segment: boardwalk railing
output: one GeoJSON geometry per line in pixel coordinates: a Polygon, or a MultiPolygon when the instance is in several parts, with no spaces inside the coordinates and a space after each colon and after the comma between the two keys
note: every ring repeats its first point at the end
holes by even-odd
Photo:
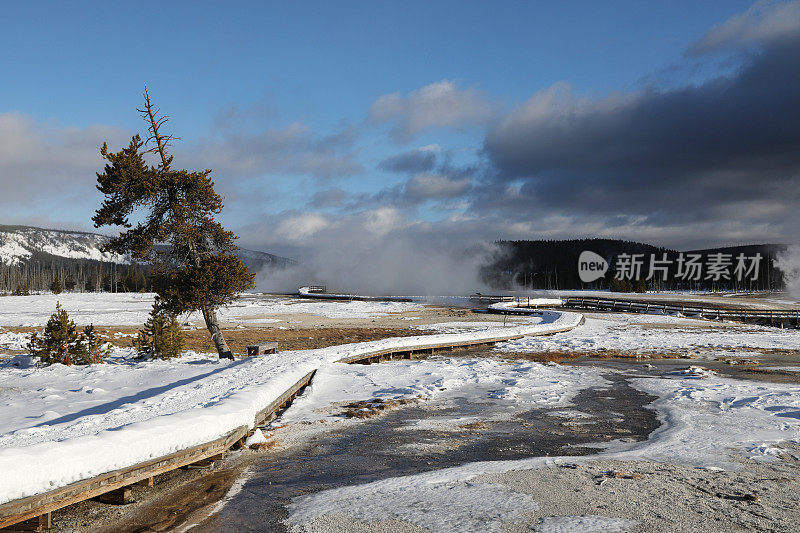
{"type": "Polygon", "coordinates": [[[800,310],[772,309],[743,308],[731,309],[693,304],[657,302],[587,297],[569,297],[564,300],[563,306],[567,308],[628,312],[674,314],[679,314],[689,317],[698,317],[715,320],[724,320],[784,326],[800,327],[800,310]]]}

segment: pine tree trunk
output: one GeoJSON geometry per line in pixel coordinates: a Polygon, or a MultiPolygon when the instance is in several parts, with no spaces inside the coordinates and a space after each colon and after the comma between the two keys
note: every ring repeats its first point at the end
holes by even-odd
{"type": "Polygon", "coordinates": [[[202,309],[203,316],[206,324],[219,355],[219,359],[226,358],[233,360],[234,358],[222,334],[216,314],[213,309],[202,309]]]}

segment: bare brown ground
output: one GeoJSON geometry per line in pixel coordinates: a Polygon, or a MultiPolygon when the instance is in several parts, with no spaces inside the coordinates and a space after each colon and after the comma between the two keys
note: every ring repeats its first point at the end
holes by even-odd
{"type": "MultiPolygon", "coordinates": [[[[357,327],[348,328],[321,328],[295,329],[240,329],[223,331],[226,340],[234,353],[246,353],[246,345],[262,342],[278,342],[278,351],[321,348],[349,343],[354,343],[370,341],[391,337],[399,337],[423,335],[422,331],[405,328],[357,327]]],[[[197,351],[213,352],[214,348],[207,331],[203,330],[187,331],[187,348],[197,351]]]]}
{"type": "MultiPolygon", "coordinates": [[[[246,346],[263,342],[277,342],[279,351],[321,348],[343,344],[378,340],[390,337],[401,337],[434,334],[436,331],[425,331],[408,328],[365,327],[319,327],[295,329],[260,328],[235,329],[222,330],[231,350],[236,354],[246,354],[246,346]]],[[[186,349],[198,352],[212,352],[216,351],[205,328],[184,331],[186,338],[186,349]]],[[[113,344],[122,347],[132,347],[133,337],[114,337],[114,333],[129,334],[136,334],[137,328],[113,327],[97,327],[97,332],[113,344]]],[[[22,332],[29,332],[42,328],[3,328],[7,331],[22,332]]],[[[16,353],[8,349],[7,353],[16,353]]]]}

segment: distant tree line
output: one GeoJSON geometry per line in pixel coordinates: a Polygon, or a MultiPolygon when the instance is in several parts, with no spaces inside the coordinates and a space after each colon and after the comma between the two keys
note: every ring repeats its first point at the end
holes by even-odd
{"type": "Polygon", "coordinates": [[[708,280],[704,277],[697,281],[685,281],[677,278],[677,259],[681,251],[630,241],[607,239],[574,239],[576,240],[496,241],[501,251],[493,262],[481,268],[481,277],[489,286],[502,290],[512,289],[547,290],[610,290],[618,292],[644,292],[648,290],[707,290],[730,291],[771,290],[784,288],[783,274],[775,265],[775,255],[786,248],[782,245],[753,245],[701,250],[686,252],[706,254],[721,253],[729,254],[734,258],[739,254],[750,256],[760,253],[763,258],[759,264],[757,280],[740,282],[735,279],[708,280]],[[608,270],[603,277],[592,283],[583,283],[579,277],[578,258],[583,251],[594,251],[608,262],[608,270]],[[616,258],[622,254],[644,254],[645,262],[641,275],[635,279],[616,280],[616,258]],[[647,280],[647,265],[652,254],[661,259],[665,255],[671,264],[665,277],[662,272],[647,280]]]}
{"type": "Polygon", "coordinates": [[[149,267],[137,264],[121,264],[80,259],[57,258],[51,257],[47,259],[31,260],[15,265],[0,264],[0,293],[22,295],[37,291],[70,292],[151,292],[153,282],[149,267]]]}

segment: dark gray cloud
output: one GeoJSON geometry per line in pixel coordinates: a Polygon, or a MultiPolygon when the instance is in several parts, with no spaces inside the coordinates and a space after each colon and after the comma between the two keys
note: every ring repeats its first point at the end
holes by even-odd
{"type": "Polygon", "coordinates": [[[422,204],[430,202],[444,209],[452,209],[453,202],[459,202],[469,194],[473,187],[472,178],[468,175],[450,174],[434,172],[435,173],[421,173],[408,177],[404,182],[388,186],[373,194],[361,194],[352,196],[346,207],[346,211],[351,212],[384,207],[412,209],[422,204]]]}
{"type": "Polygon", "coordinates": [[[309,203],[309,206],[315,208],[322,208],[339,207],[344,204],[348,197],[348,193],[338,187],[330,188],[318,191],[313,195],[309,203]]]}
{"type": "Polygon", "coordinates": [[[501,209],[509,214],[542,211],[576,219],[593,217],[598,227],[608,226],[609,217],[625,217],[635,227],[682,225],[687,236],[701,224],[710,232],[716,223],[718,233],[737,234],[727,230],[736,225],[757,229],[764,223],[788,231],[797,220],[796,208],[800,193],[800,38],[775,40],[753,55],[734,73],[696,86],[613,95],[599,100],[577,98],[565,84],[558,84],[537,94],[510,114],[485,137],[485,152],[495,168],[495,175],[482,186],[472,210],[479,212],[501,209]]]}
{"type": "Polygon", "coordinates": [[[383,170],[398,173],[409,173],[411,174],[430,171],[436,166],[436,155],[433,151],[427,150],[413,150],[388,157],[379,163],[378,167],[383,170]]]}
{"type": "Polygon", "coordinates": [[[406,182],[403,188],[403,192],[406,199],[413,203],[418,203],[430,200],[440,200],[456,198],[462,196],[470,190],[471,184],[469,178],[461,177],[452,177],[440,174],[434,174],[425,173],[415,175],[406,182]]]}

